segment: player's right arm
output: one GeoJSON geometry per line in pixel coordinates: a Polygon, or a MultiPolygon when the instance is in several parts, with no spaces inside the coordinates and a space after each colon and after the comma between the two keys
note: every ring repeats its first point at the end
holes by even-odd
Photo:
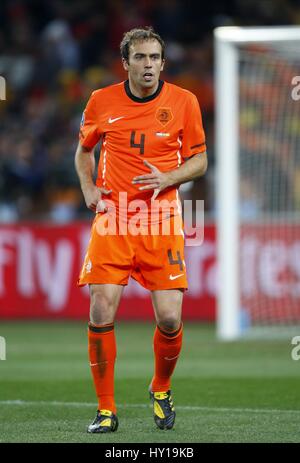
{"type": "Polygon", "coordinates": [[[105,205],[102,199],[102,194],[109,194],[111,191],[96,186],[93,179],[95,168],[95,163],[94,148],[90,149],[85,147],[79,142],[77,148],[75,156],[75,165],[76,169],[80,182],[82,192],[85,200],[86,206],[90,209],[95,212],[102,212],[106,210],[105,205]]]}
{"type": "Polygon", "coordinates": [[[101,131],[98,122],[98,113],[96,97],[97,92],[93,92],[89,100],[83,113],[80,125],[79,140],[75,156],[75,165],[85,202],[88,208],[95,212],[101,212],[106,211],[105,204],[102,200],[102,194],[107,194],[111,192],[103,188],[97,187],[94,182],[95,163],[94,148],[99,141],[101,136],[101,131]]]}

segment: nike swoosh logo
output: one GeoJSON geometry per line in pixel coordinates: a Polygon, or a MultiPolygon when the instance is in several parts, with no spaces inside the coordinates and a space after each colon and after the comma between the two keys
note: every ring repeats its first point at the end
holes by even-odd
{"type": "Polygon", "coordinates": [[[90,363],[91,368],[93,366],[100,365],[108,362],[106,361],[102,361],[104,362],[94,363],[90,363]]]}
{"type": "Polygon", "coordinates": [[[180,277],[181,276],[185,275],[182,273],[183,274],[175,275],[176,276],[170,275],[169,278],[170,280],[174,280],[180,277]]]}
{"type": "Polygon", "coordinates": [[[116,122],[116,121],[121,119],[125,117],[123,116],[119,117],[113,119],[110,117],[108,121],[110,124],[116,122]]]}
{"type": "Polygon", "coordinates": [[[179,357],[179,355],[177,355],[177,356],[169,358],[170,357],[164,357],[165,360],[173,360],[179,357]]]}

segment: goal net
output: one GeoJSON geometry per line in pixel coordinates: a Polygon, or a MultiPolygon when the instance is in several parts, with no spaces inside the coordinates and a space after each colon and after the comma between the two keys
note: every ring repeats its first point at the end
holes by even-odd
{"type": "Polygon", "coordinates": [[[300,335],[300,54],[300,27],[238,28],[229,27],[215,29],[216,55],[216,128],[217,170],[216,183],[219,274],[218,311],[218,334],[221,339],[234,339],[243,335],[266,337],[300,335]]]}

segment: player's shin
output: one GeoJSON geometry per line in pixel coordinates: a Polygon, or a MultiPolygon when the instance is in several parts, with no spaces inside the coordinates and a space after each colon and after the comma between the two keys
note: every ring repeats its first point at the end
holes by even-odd
{"type": "Polygon", "coordinates": [[[154,333],[153,343],[155,362],[154,376],[151,385],[152,392],[157,392],[168,391],[170,388],[171,377],[176,366],[177,361],[179,357],[182,345],[183,328],[182,323],[178,330],[171,332],[167,332],[163,331],[157,326],[154,333]]]}
{"type": "Polygon", "coordinates": [[[98,406],[99,410],[109,410],[116,414],[116,409],[114,397],[114,368],[116,356],[116,343],[114,329],[114,324],[100,325],[95,326],[89,322],[88,331],[88,350],[91,370],[98,399],[98,406]]]}

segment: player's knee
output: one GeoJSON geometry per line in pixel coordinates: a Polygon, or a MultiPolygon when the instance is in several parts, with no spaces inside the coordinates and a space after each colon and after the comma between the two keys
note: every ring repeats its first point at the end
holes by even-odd
{"type": "Polygon", "coordinates": [[[181,324],[181,320],[179,316],[178,318],[178,315],[174,313],[175,314],[169,314],[160,318],[158,322],[159,327],[164,331],[173,331],[178,330],[181,324]]]}
{"type": "Polygon", "coordinates": [[[109,323],[112,323],[114,320],[114,310],[113,303],[108,296],[99,292],[91,293],[90,314],[90,319],[91,323],[98,325],[109,323]]]}

